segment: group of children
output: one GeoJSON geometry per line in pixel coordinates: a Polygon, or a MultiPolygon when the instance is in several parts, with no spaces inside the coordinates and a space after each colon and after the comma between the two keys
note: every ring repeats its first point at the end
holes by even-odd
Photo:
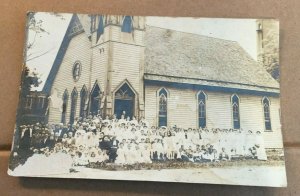
{"type": "Polygon", "coordinates": [[[114,115],[111,119],[107,118],[103,120],[100,116],[92,116],[82,119],[77,119],[73,125],[56,125],[41,129],[32,127],[36,130],[34,136],[38,135],[41,139],[32,147],[36,153],[42,153],[47,156],[52,153],[57,152],[63,152],[71,156],[75,165],[83,166],[92,163],[107,163],[107,162],[119,164],[151,163],[157,161],[163,161],[170,160],[196,162],[210,162],[215,161],[248,158],[262,160],[267,160],[263,137],[260,131],[255,132],[249,131],[230,129],[211,129],[203,128],[194,129],[190,128],[186,129],[175,127],[150,127],[148,122],[143,118],[139,121],[133,117],[132,119],[125,119],[123,114],[119,120],[114,115]]]}

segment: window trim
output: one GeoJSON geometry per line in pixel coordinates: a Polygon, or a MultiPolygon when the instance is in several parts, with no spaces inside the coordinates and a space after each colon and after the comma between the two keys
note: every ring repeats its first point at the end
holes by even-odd
{"type": "Polygon", "coordinates": [[[38,108],[40,109],[44,108],[44,106],[45,98],[43,96],[39,96],[38,99],[38,108]],[[39,106],[40,106],[40,107],[39,108],[39,106]]]}
{"type": "Polygon", "coordinates": [[[103,35],[105,30],[104,17],[103,15],[97,15],[97,16],[95,20],[96,25],[95,29],[96,33],[96,43],[98,42],[99,38],[103,35]],[[96,23],[97,21],[98,18],[98,23],[96,23]]]}
{"type": "Polygon", "coordinates": [[[80,104],[79,113],[79,117],[83,117],[81,118],[85,117],[86,113],[85,112],[87,111],[85,111],[87,100],[89,100],[89,93],[85,85],[84,84],[80,92],[80,104]],[[84,97],[83,98],[83,92],[85,92],[86,93],[84,97]],[[82,103],[83,99],[84,98],[84,103],[82,103]],[[82,109],[82,104],[84,104],[83,107],[82,109]]]}
{"type": "Polygon", "coordinates": [[[61,119],[61,123],[62,123],[66,124],[66,120],[68,108],[69,94],[67,89],[66,88],[62,96],[62,101],[63,99],[62,106],[61,119]],[[65,103],[65,111],[64,113],[63,107],[65,103]]]}
{"type": "Polygon", "coordinates": [[[208,127],[207,126],[207,103],[208,97],[206,93],[204,91],[200,90],[201,91],[197,92],[196,96],[197,112],[196,117],[197,115],[197,127],[200,128],[201,128],[200,126],[199,109],[199,97],[202,92],[205,98],[205,104],[204,102],[205,108],[205,127],[201,127],[204,128],[208,127]]]}
{"type": "Polygon", "coordinates": [[[95,32],[96,30],[96,16],[98,15],[93,14],[91,16],[90,14],[91,25],[90,29],[91,33],[95,32]]]}
{"type": "MultiPolygon", "coordinates": [[[[87,114],[89,115],[91,113],[92,109],[92,105],[93,101],[92,98],[94,97],[92,97],[95,90],[95,87],[96,89],[98,85],[99,91],[100,94],[104,92],[101,91],[102,88],[98,80],[96,80],[89,94],[88,98],[89,102],[88,106],[88,110],[87,114]]],[[[98,111],[96,112],[100,111],[101,114],[103,112],[101,107],[103,106],[102,99],[100,100],[99,101],[98,111]]]]}
{"type": "Polygon", "coordinates": [[[134,28],[133,27],[133,18],[134,17],[130,16],[127,15],[123,17],[122,22],[121,28],[121,32],[126,33],[132,33],[134,28]],[[124,26],[124,22],[127,17],[131,18],[130,19],[130,25],[131,25],[130,29],[131,27],[130,32],[124,31],[123,27],[124,29],[125,27],[124,26]]]}
{"type": "Polygon", "coordinates": [[[70,110],[69,123],[72,124],[73,124],[76,117],[77,104],[78,98],[78,92],[76,88],[77,87],[74,87],[71,94],[71,105],[70,110]],[[70,119],[73,118],[75,119],[70,119]],[[74,105],[74,109],[73,107],[74,105]]]}
{"type": "Polygon", "coordinates": [[[160,110],[159,111],[160,103],[160,93],[163,89],[166,93],[166,95],[165,95],[167,100],[167,104],[166,117],[167,118],[166,121],[166,126],[170,125],[169,124],[169,120],[168,116],[169,112],[169,108],[168,105],[169,107],[168,101],[169,103],[170,92],[166,89],[168,88],[162,87],[158,89],[156,93],[157,93],[157,118],[156,117],[157,121],[157,126],[158,128],[160,123],[159,118],[160,118],[159,114],[160,110]]]}
{"type": "Polygon", "coordinates": [[[272,124],[271,111],[270,106],[271,108],[271,102],[269,98],[265,96],[264,96],[261,101],[262,107],[262,114],[264,127],[264,131],[267,132],[273,132],[272,124]],[[269,116],[270,124],[270,128],[272,129],[267,129],[266,126],[265,110],[265,108],[264,99],[265,100],[269,101],[268,102],[269,116]]]}
{"type": "Polygon", "coordinates": [[[33,97],[34,96],[30,95],[26,97],[25,108],[28,109],[32,109],[33,101],[33,97]],[[28,104],[29,103],[31,104],[28,104]]]}
{"type": "Polygon", "coordinates": [[[233,129],[241,129],[241,117],[240,104],[241,100],[240,102],[240,97],[235,93],[236,94],[232,94],[231,97],[231,113],[232,125],[233,129]],[[237,128],[235,128],[234,123],[235,125],[234,120],[233,106],[234,104],[233,99],[236,95],[238,102],[237,101],[238,110],[238,117],[239,127],[237,128]]]}
{"type": "Polygon", "coordinates": [[[82,70],[82,63],[78,60],[74,62],[72,70],[72,77],[75,82],[76,82],[80,79],[82,70]],[[79,71],[78,75],[77,75],[75,76],[74,72],[75,72],[76,65],[79,65],[79,71]],[[76,76],[78,77],[76,79],[76,76]]]}

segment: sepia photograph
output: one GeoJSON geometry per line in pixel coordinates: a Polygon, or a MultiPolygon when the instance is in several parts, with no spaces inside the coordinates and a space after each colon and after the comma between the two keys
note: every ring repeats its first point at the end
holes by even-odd
{"type": "Polygon", "coordinates": [[[285,163],[281,127],[280,91],[279,30],[279,21],[275,19],[250,19],[171,17],[142,16],[29,12],[25,29],[26,39],[24,46],[24,58],[15,128],[8,170],[9,175],[23,177],[76,178],[115,180],[177,182],[279,187],[287,187],[285,163]]]}

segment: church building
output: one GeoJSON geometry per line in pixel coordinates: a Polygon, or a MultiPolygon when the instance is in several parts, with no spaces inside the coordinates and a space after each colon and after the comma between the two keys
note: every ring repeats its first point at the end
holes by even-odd
{"type": "Polygon", "coordinates": [[[275,79],[236,42],[145,25],[145,17],[133,16],[74,15],[71,20],[53,65],[42,92],[51,96],[52,98],[48,107],[48,123],[68,123],[72,124],[77,117],[84,117],[90,114],[99,114],[103,116],[116,114],[119,119],[124,110],[129,117],[145,118],[152,126],[161,126],[189,128],[201,128],[239,129],[263,132],[266,148],[282,148],[282,140],[280,119],[279,84],[275,79]]]}

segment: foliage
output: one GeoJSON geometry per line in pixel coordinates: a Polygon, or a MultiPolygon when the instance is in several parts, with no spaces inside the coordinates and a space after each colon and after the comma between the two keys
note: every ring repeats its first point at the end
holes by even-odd
{"type": "Polygon", "coordinates": [[[266,23],[266,22],[263,24],[268,26],[264,29],[263,40],[262,42],[263,46],[263,50],[262,54],[259,54],[259,56],[262,60],[264,66],[268,72],[269,73],[270,73],[272,77],[278,81],[279,81],[280,72],[279,63],[279,36],[278,27],[276,22],[272,22],[266,23]]]}
{"type": "MultiPolygon", "coordinates": [[[[30,12],[28,15],[28,20],[27,24],[28,34],[33,35],[29,41],[29,39],[27,40],[26,53],[26,62],[35,59],[48,53],[51,50],[47,50],[47,51],[43,53],[38,55],[36,53],[35,56],[32,52],[33,47],[34,48],[36,42],[36,38],[39,37],[41,37],[45,35],[49,35],[51,33],[45,29],[43,25],[43,23],[44,21],[40,19],[37,19],[36,14],[38,14],[34,12],[30,12]]],[[[52,15],[61,19],[61,20],[65,20],[64,16],[61,14],[55,13],[51,13],[51,15],[52,15]]]]}
{"type": "Polygon", "coordinates": [[[115,171],[134,170],[151,170],[174,169],[180,169],[203,168],[221,168],[226,167],[257,166],[262,166],[264,165],[269,166],[273,166],[284,165],[284,161],[282,157],[276,156],[276,158],[272,157],[272,158],[268,157],[269,161],[261,161],[254,159],[243,159],[227,161],[207,162],[187,162],[175,160],[162,161],[158,161],[151,163],[141,163],[120,165],[112,163],[90,163],[85,167],[96,169],[115,171]]]}

